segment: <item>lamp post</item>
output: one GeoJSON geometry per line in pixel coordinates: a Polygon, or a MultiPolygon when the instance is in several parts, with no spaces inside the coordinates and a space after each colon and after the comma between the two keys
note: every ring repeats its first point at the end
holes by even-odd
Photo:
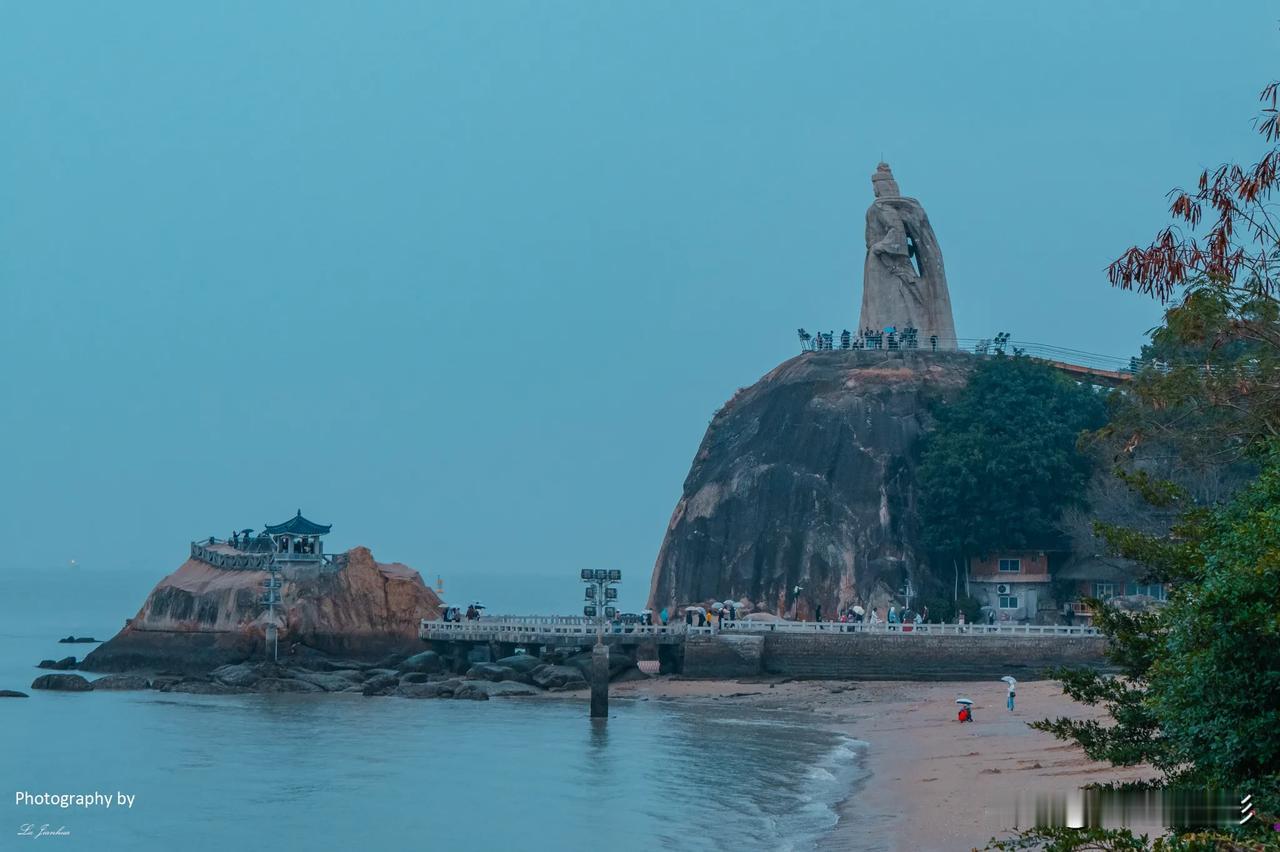
{"type": "Polygon", "coordinates": [[[616,569],[581,569],[580,578],[585,585],[585,595],[584,616],[594,619],[597,629],[597,639],[592,651],[590,685],[591,691],[590,718],[608,718],[609,650],[604,641],[605,622],[616,615],[617,583],[621,582],[621,571],[616,569]]]}

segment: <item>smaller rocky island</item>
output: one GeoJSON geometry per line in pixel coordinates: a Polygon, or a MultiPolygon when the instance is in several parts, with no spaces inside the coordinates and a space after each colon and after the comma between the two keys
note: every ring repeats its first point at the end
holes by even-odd
{"type": "MultiPolygon", "coordinates": [[[[141,690],[210,695],[258,693],[342,693],[359,695],[483,700],[586,688],[591,655],[572,649],[553,649],[541,656],[524,652],[493,661],[487,652],[448,658],[426,649],[419,633],[420,621],[440,618],[442,603],[417,572],[402,564],[377,562],[367,548],[357,547],[336,555],[324,552],[323,538],[332,528],[309,520],[298,514],[255,535],[252,529],[236,530],[226,539],[212,538],[191,542],[189,559],[155,586],[138,612],[119,633],[78,662],[74,656],[40,662],[39,667],[56,672],[36,677],[32,689],[75,692],[141,690]],[[92,680],[71,670],[109,673],[92,680]]],[[[609,661],[613,681],[645,678],[633,656],[617,653],[609,661]]]]}
{"type": "Polygon", "coordinates": [[[299,510],[294,517],[254,535],[252,528],[234,531],[225,540],[212,537],[190,543],[190,557],[174,572],[159,582],[137,613],[118,634],[89,653],[78,668],[101,672],[171,671],[186,674],[205,674],[220,666],[265,658],[269,638],[281,659],[314,652],[371,662],[395,653],[410,654],[421,648],[417,630],[421,619],[439,617],[440,600],[416,571],[402,564],[377,562],[367,547],[356,547],[337,555],[325,552],[323,540],[332,527],[307,520],[299,510]]]}

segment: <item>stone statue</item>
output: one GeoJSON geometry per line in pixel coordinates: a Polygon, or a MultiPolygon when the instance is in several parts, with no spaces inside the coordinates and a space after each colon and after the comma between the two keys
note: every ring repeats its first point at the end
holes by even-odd
{"type": "Polygon", "coordinates": [[[860,331],[871,329],[881,333],[892,326],[899,340],[906,329],[917,329],[913,336],[919,349],[933,348],[949,350],[956,349],[956,334],[941,252],[934,232],[920,203],[915,199],[902,196],[888,164],[881,161],[872,177],[875,199],[866,214],[866,253],[860,331]]]}

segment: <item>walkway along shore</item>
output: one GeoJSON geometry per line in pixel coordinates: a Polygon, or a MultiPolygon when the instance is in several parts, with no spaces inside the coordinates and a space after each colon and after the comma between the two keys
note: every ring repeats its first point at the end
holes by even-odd
{"type": "MultiPolygon", "coordinates": [[[[717,628],[676,625],[630,625],[609,627],[603,640],[635,659],[657,659],[660,673],[696,678],[731,678],[769,675],[811,678],[898,680],[953,680],[996,678],[1009,673],[1022,680],[1038,678],[1046,669],[1063,664],[1105,668],[1105,636],[1088,627],[924,624],[920,625],[851,624],[835,622],[774,622],[739,620],[717,628]]],[[[509,657],[518,651],[536,655],[552,650],[585,649],[595,642],[597,627],[587,619],[551,616],[500,617],[468,621],[422,621],[419,636],[457,671],[464,671],[466,664],[509,657]]]]}

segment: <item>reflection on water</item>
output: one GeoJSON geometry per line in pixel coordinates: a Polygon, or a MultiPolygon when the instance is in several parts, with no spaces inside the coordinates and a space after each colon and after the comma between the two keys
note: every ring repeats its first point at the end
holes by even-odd
{"type": "MultiPolygon", "coordinates": [[[[859,777],[857,744],[809,724],[806,714],[750,710],[728,702],[686,703],[613,699],[609,721],[587,719],[587,696],[575,701],[422,701],[354,696],[267,695],[201,696],[128,692],[79,694],[41,693],[2,704],[0,781],[9,823],[59,821],[79,839],[76,849],[168,849],[179,836],[184,852],[222,851],[249,838],[268,838],[279,848],[345,849],[448,848],[598,849],[602,823],[610,849],[764,850],[807,849],[835,822],[833,806],[859,777]],[[138,796],[134,810],[84,811],[15,807],[10,791],[123,792],[138,796]]],[[[11,636],[0,649],[0,688],[30,684],[32,662],[57,650],[11,636]]]]}

